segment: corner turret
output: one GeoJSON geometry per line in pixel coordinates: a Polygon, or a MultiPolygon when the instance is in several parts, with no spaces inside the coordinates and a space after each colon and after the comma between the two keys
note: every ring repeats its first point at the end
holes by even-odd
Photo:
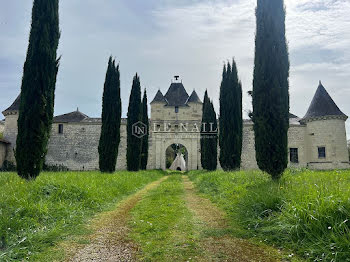
{"type": "Polygon", "coordinates": [[[326,90],[320,81],[319,85],[309,108],[305,116],[299,121],[306,126],[306,142],[308,166],[313,169],[339,169],[350,168],[347,146],[345,122],[348,118],[338,107],[326,90]]]}

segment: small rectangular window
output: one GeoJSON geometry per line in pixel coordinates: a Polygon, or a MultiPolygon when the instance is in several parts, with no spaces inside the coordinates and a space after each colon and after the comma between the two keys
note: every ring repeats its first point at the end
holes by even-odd
{"type": "Polygon", "coordinates": [[[326,151],[325,147],[318,147],[318,158],[326,158],[326,151]]]}
{"type": "Polygon", "coordinates": [[[290,148],[290,162],[293,163],[299,163],[298,156],[298,148],[290,148]]]}
{"type": "Polygon", "coordinates": [[[59,134],[63,134],[63,124],[59,124],[58,127],[58,132],[59,134]]]}
{"type": "Polygon", "coordinates": [[[179,107],[177,105],[175,108],[175,113],[178,113],[179,111],[179,107]]]}

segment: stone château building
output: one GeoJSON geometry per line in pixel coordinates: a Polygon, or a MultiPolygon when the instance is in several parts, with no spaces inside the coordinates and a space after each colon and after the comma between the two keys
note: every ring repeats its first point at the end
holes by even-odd
{"type": "MultiPolygon", "coordinates": [[[[289,140],[289,164],[293,167],[307,167],[313,169],[339,169],[350,168],[347,146],[345,123],[348,117],[342,113],[320,82],[315,95],[307,112],[303,118],[290,114],[290,126],[288,134],[289,140]]],[[[174,144],[182,144],[186,149],[186,170],[201,169],[200,156],[200,132],[202,113],[202,103],[195,91],[189,96],[182,83],[178,81],[174,81],[164,96],[159,89],[151,103],[148,169],[166,169],[166,149],[174,144]]],[[[54,117],[52,129],[46,159],[46,164],[52,166],[63,166],[71,170],[93,170],[98,169],[98,145],[100,136],[101,118],[91,118],[78,110],[70,113],[54,117]]],[[[0,140],[0,167],[4,159],[15,163],[14,152],[16,144],[18,111],[19,107],[19,96],[11,106],[4,111],[5,121],[4,139],[0,140]]],[[[242,169],[257,169],[255,156],[253,122],[245,119],[243,133],[242,169]]],[[[126,169],[126,119],[122,119],[121,128],[121,139],[117,161],[117,169],[126,169]]]]}

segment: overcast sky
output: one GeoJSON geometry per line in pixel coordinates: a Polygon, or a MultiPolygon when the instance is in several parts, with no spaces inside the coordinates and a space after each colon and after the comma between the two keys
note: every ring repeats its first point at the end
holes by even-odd
{"type": "MultiPolygon", "coordinates": [[[[55,115],[71,112],[77,108],[92,117],[99,117],[101,113],[101,100],[106,69],[109,55],[113,55],[120,64],[123,111],[125,117],[133,75],[138,71],[142,86],[147,88],[150,102],[159,88],[165,94],[174,75],[180,75],[189,94],[194,88],[202,99],[206,88],[218,109],[219,86],[223,63],[235,57],[244,91],[244,111],[251,109],[251,101],[245,91],[252,90],[256,0],[123,0],[60,0],[60,28],[62,32],[58,53],[62,56],[56,89],[55,115]]],[[[345,114],[350,115],[350,15],[350,0],[286,0],[287,18],[286,22],[291,64],[290,81],[291,112],[301,117],[305,114],[320,80],[340,108],[345,114]]],[[[30,28],[32,0],[0,0],[0,111],[4,110],[12,103],[19,93],[30,28]]],[[[350,133],[350,120],[346,127],[350,133]]]]}

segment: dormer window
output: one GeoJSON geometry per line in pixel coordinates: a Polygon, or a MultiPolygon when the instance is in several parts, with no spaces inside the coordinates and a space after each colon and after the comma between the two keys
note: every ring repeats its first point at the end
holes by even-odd
{"type": "Polygon", "coordinates": [[[175,106],[175,113],[178,113],[179,111],[179,107],[177,106],[175,106]]]}
{"type": "Polygon", "coordinates": [[[59,134],[63,134],[63,124],[59,124],[58,127],[58,132],[59,134]]]}

